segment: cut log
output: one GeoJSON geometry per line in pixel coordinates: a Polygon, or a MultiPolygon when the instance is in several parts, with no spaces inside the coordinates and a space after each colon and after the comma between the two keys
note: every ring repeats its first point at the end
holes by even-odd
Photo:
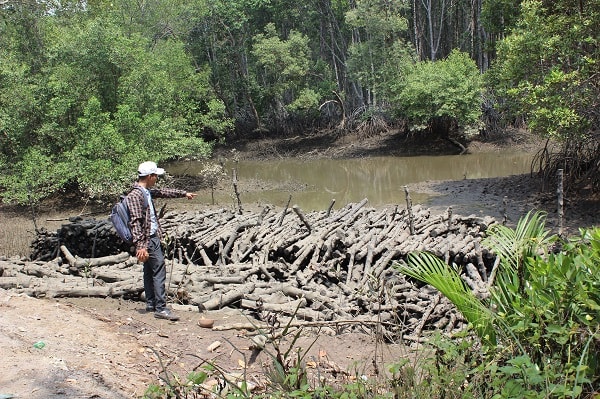
{"type": "Polygon", "coordinates": [[[252,292],[255,287],[255,283],[248,283],[241,286],[237,289],[233,289],[229,292],[225,294],[215,296],[209,300],[201,303],[196,303],[201,311],[220,309],[242,299],[246,295],[252,292]]]}
{"type": "MultiPolygon", "coordinates": [[[[296,208],[297,218],[285,218],[287,211],[269,214],[267,206],[260,213],[229,208],[167,212],[162,220],[163,229],[169,240],[165,252],[168,263],[168,292],[178,303],[191,304],[201,309],[244,308],[253,301],[264,300],[266,311],[290,318],[292,305],[306,301],[296,312],[296,317],[309,320],[348,319],[357,316],[387,320],[397,317],[402,327],[385,325],[385,337],[422,334],[435,329],[454,331],[463,327],[465,320],[455,316],[456,310],[442,301],[431,310],[431,303],[436,293],[426,286],[406,278],[391,266],[394,262],[403,262],[410,251],[421,250],[432,252],[448,263],[455,263],[473,291],[483,294],[494,277],[496,256],[481,245],[487,227],[495,220],[476,216],[446,215],[435,215],[428,209],[416,204],[401,210],[399,206],[381,209],[369,208],[366,199],[356,204],[348,204],[336,211],[331,204],[328,210],[305,213],[296,208]]],[[[0,263],[0,283],[24,293],[41,296],[72,295],[120,295],[130,298],[143,298],[142,266],[123,249],[113,243],[118,242],[109,222],[74,218],[55,234],[46,232],[35,238],[36,254],[45,258],[36,263],[25,261],[0,263]]]]}
{"type": "Polygon", "coordinates": [[[68,263],[72,267],[79,269],[98,266],[116,264],[124,262],[130,259],[131,255],[127,252],[123,252],[119,254],[97,258],[93,258],[85,259],[79,257],[73,256],[66,246],[62,245],[60,248],[68,263]]]}

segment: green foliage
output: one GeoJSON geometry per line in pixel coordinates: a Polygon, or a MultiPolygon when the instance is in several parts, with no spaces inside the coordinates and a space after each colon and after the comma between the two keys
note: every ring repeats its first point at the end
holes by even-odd
{"type": "Polygon", "coordinates": [[[43,68],[34,69],[32,59],[19,60],[20,53],[6,48],[0,64],[0,122],[2,151],[0,159],[6,172],[0,179],[3,201],[20,203],[36,202],[66,187],[79,190],[83,196],[92,198],[113,197],[131,183],[137,164],[149,158],[159,162],[187,155],[206,156],[212,149],[203,136],[218,137],[232,128],[232,121],[225,117],[224,104],[212,93],[207,70],[194,66],[182,42],[174,39],[152,41],[139,33],[123,31],[131,26],[114,23],[118,7],[125,4],[119,1],[114,7],[95,8],[89,14],[62,14],[49,18],[40,18],[36,21],[42,38],[43,68]],[[42,173],[34,173],[41,164],[49,168],[42,173]]]}
{"type": "MultiPolygon", "coordinates": [[[[518,221],[517,226],[513,229],[503,225],[498,224],[491,226],[488,232],[489,235],[483,243],[492,248],[496,253],[502,263],[505,272],[509,272],[517,275],[522,282],[528,278],[525,263],[540,250],[545,250],[555,238],[548,237],[549,232],[545,230],[545,214],[541,212],[533,213],[530,212],[518,221]]],[[[506,274],[500,274],[498,278],[502,278],[506,274]]],[[[507,281],[506,284],[513,284],[507,281]]]]}
{"type": "Polygon", "coordinates": [[[290,32],[288,40],[282,40],[278,37],[274,24],[268,24],[265,29],[265,33],[257,34],[254,38],[253,54],[257,59],[259,66],[265,69],[265,72],[272,76],[278,75],[277,81],[280,83],[291,80],[295,80],[306,75],[308,68],[308,38],[294,31],[290,32]]]}
{"type": "Polygon", "coordinates": [[[310,70],[310,59],[309,38],[297,32],[292,30],[286,40],[282,40],[277,33],[274,24],[267,24],[264,32],[254,36],[253,41],[252,54],[255,58],[258,67],[257,78],[260,83],[260,95],[264,100],[263,107],[272,106],[277,111],[276,118],[284,119],[285,115],[279,114],[284,110],[281,106],[287,106],[289,110],[298,110],[317,109],[319,99],[315,91],[307,88],[307,76],[310,70]]]}
{"type": "Polygon", "coordinates": [[[411,126],[430,126],[434,120],[454,120],[461,126],[473,125],[479,120],[481,113],[481,94],[482,86],[480,74],[475,63],[464,53],[453,51],[445,60],[417,62],[406,73],[393,89],[395,93],[393,99],[396,109],[411,122],[411,126]]]}
{"type": "Polygon", "coordinates": [[[0,132],[0,153],[12,161],[14,156],[23,150],[24,145],[32,145],[25,139],[32,123],[39,117],[40,109],[40,101],[37,97],[37,80],[29,74],[30,66],[25,62],[19,60],[19,54],[11,53],[0,47],[0,106],[0,132]]]}
{"type": "Polygon", "coordinates": [[[554,331],[564,332],[569,323],[573,322],[580,326],[592,326],[591,320],[599,320],[600,303],[598,294],[594,292],[600,281],[595,272],[600,270],[594,263],[600,254],[597,249],[600,231],[582,232],[583,236],[564,244],[560,253],[545,252],[551,242],[555,241],[556,237],[547,238],[547,233],[544,229],[544,214],[536,213],[529,219],[529,214],[522,219],[515,230],[500,225],[490,228],[490,235],[484,243],[496,251],[501,260],[501,270],[498,274],[496,287],[491,292],[500,317],[505,318],[517,317],[521,319],[507,324],[516,325],[522,322],[524,315],[539,326],[550,327],[548,337],[552,336],[554,331]]]}
{"type": "Polygon", "coordinates": [[[472,350],[474,343],[466,337],[451,340],[435,332],[422,347],[421,356],[414,360],[405,359],[389,365],[391,387],[395,398],[401,399],[424,398],[478,398],[477,386],[478,382],[476,376],[471,375],[473,358],[472,350]]]}
{"type": "Polygon", "coordinates": [[[38,204],[40,200],[59,190],[67,183],[69,175],[69,170],[64,164],[55,162],[54,158],[44,153],[43,149],[36,147],[30,147],[23,155],[22,159],[12,166],[19,173],[10,173],[0,176],[0,183],[7,188],[2,195],[5,201],[23,204],[30,204],[34,205],[38,204]]]}
{"type": "Polygon", "coordinates": [[[545,214],[538,212],[523,217],[514,229],[499,225],[492,226],[484,243],[496,252],[500,262],[490,277],[493,281],[489,306],[495,313],[481,309],[485,302],[475,303],[476,299],[461,286],[460,276],[450,267],[425,252],[410,256],[408,266],[398,266],[402,272],[435,286],[450,299],[469,321],[484,320],[486,328],[474,328],[484,345],[481,355],[484,359],[472,372],[489,382],[489,386],[481,386],[483,394],[496,398],[554,398],[579,397],[597,385],[599,366],[596,354],[599,349],[600,325],[600,229],[582,230],[581,235],[559,243],[557,236],[550,236],[545,228],[545,214]],[[485,331],[492,328],[497,341],[483,338],[492,335],[485,331]],[[476,317],[479,312],[485,316],[476,317]]]}
{"type": "Polygon", "coordinates": [[[485,27],[489,34],[500,34],[512,28],[518,19],[520,10],[520,6],[521,0],[488,0],[482,4],[481,18],[485,27]]]}
{"type": "Polygon", "coordinates": [[[317,92],[313,90],[308,88],[303,88],[299,93],[295,100],[288,105],[287,108],[288,110],[298,112],[305,112],[313,110],[317,110],[321,96],[317,92]]]}
{"type": "Polygon", "coordinates": [[[354,29],[359,40],[353,40],[348,49],[348,73],[362,85],[373,92],[371,101],[375,106],[378,102],[387,101],[390,88],[396,81],[405,79],[402,75],[402,66],[412,60],[410,47],[405,40],[405,33],[409,27],[404,13],[407,3],[400,1],[379,2],[370,0],[361,0],[356,2],[356,6],[345,13],[345,22],[354,29]]]}
{"type": "Polygon", "coordinates": [[[164,378],[165,385],[161,386],[152,383],[144,392],[143,399],[158,399],[175,397],[180,398],[197,397],[196,394],[199,393],[208,395],[212,393],[210,389],[204,385],[208,378],[217,376],[220,374],[213,365],[207,364],[200,368],[200,371],[195,371],[188,374],[185,380],[182,380],[176,376],[173,376],[173,379],[168,378],[164,378]]]}
{"type": "Polygon", "coordinates": [[[75,138],[71,129],[92,96],[111,117],[124,105],[144,119],[147,114],[175,125],[174,131],[185,131],[186,146],[192,145],[190,137],[218,138],[233,126],[231,119],[235,117],[239,130],[264,126],[273,131],[299,130],[323,122],[338,122],[341,112],[333,106],[332,90],[344,100],[345,118],[355,109],[368,106],[410,119],[412,126],[427,126],[436,118],[468,125],[477,120],[478,106],[473,106],[465,82],[479,83],[469,77],[456,79],[436,73],[442,63],[429,66],[413,65],[419,56],[444,57],[456,49],[467,52],[483,71],[495,59],[494,67],[489,76],[489,88],[513,120],[524,115],[531,129],[565,139],[598,128],[595,106],[599,91],[594,79],[598,72],[598,39],[596,29],[600,21],[597,2],[499,0],[443,2],[390,1],[276,2],[264,0],[172,0],[139,4],[130,0],[86,2],[4,2],[0,8],[0,121],[2,152],[23,154],[26,147],[48,142],[52,154],[61,153],[63,143],[75,138]],[[8,93],[15,97],[12,102],[1,98],[8,93]],[[495,43],[504,37],[497,54],[495,43]],[[319,104],[331,104],[319,110],[319,104]]]}
{"type": "Polygon", "coordinates": [[[594,81],[600,70],[597,27],[600,22],[600,11],[594,2],[580,2],[558,1],[550,3],[530,0],[522,2],[522,15],[512,32],[498,46],[498,58],[493,67],[488,73],[488,82],[504,100],[505,112],[512,117],[524,116],[531,130],[543,136],[565,141],[586,135],[590,128],[597,128],[600,119],[594,110],[600,93],[600,89],[594,81]]]}
{"type": "Polygon", "coordinates": [[[144,394],[143,399],[157,399],[164,398],[166,395],[163,388],[162,389],[159,385],[153,384],[151,384],[146,390],[144,394]]]}
{"type": "Polygon", "coordinates": [[[546,238],[543,214],[537,213],[524,223],[520,223],[515,234],[505,227],[499,226],[493,229],[486,243],[496,250],[501,258],[497,281],[492,291],[492,305],[497,308],[498,325],[503,327],[509,350],[508,355],[513,354],[515,358],[507,358],[507,366],[488,370],[494,373],[497,381],[503,381],[504,397],[522,397],[522,392],[542,392],[537,397],[546,397],[544,392],[552,392],[553,397],[576,397],[581,394],[585,386],[597,378],[599,367],[595,354],[598,349],[598,341],[600,314],[600,297],[598,289],[600,285],[600,229],[581,231],[581,235],[563,243],[560,251],[546,253],[547,245],[557,237],[546,238]],[[520,234],[527,231],[531,234],[520,234]]]}

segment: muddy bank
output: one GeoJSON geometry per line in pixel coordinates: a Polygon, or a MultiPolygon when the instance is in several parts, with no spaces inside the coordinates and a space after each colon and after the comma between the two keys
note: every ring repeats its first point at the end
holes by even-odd
{"type": "MultiPolygon", "coordinates": [[[[467,215],[490,216],[500,220],[506,219],[508,225],[513,226],[517,223],[519,219],[531,211],[542,211],[547,213],[546,227],[558,233],[559,223],[558,211],[559,207],[556,191],[556,187],[546,187],[536,175],[527,174],[500,178],[482,179],[469,179],[458,181],[437,181],[419,183],[409,186],[411,190],[430,194],[432,197],[428,200],[426,205],[437,212],[445,211],[449,206],[458,214],[467,215]]],[[[577,234],[579,228],[593,227],[599,225],[600,202],[598,197],[584,191],[566,193],[563,206],[563,231],[567,234],[577,234]]]]}
{"type": "MultiPolygon", "coordinates": [[[[543,211],[547,213],[547,227],[555,231],[559,228],[558,211],[559,206],[556,193],[557,181],[544,183],[532,169],[532,173],[498,178],[468,179],[453,181],[427,181],[408,185],[409,192],[429,194],[431,198],[423,204],[436,212],[446,212],[450,206],[455,213],[463,215],[491,216],[499,220],[506,220],[508,225],[513,225],[529,211],[543,211]]],[[[378,156],[401,156],[458,154],[461,150],[449,141],[424,135],[407,136],[396,130],[369,137],[339,136],[316,134],[307,137],[269,138],[242,141],[235,144],[217,147],[215,151],[215,157],[263,160],[291,157],[309,160],[323,158],[348,158],[378,156]]],[[[564,214],[562,222],[565,234],[577,234],[579,227],[592,227],[599,223],[600,198],[584,189],[565,193],[563,208],[564,214]]],[[[516,147],[521,151],[535,154],[546,145],[545,141],[525,131],[513,129],[496,136],[478,137],[463,143],[469,153],[493,153],[516,147]]]]}
{"type": "MultiPolygon", "coordinates": [[[[234,142],[217,145],[214,150],[214,158],[229,158],[235,156],[241,159],[264,160],[286,158],[314,159],[323,158],[356,158],[378,156],[454,155],[462,153],[463,148],[446,139],[425,134],[406,134],[400,131],[394,130],[366,137],[354,134],[341,135],[324,132],[317,132],[304,136],[280,137],[269,137],[257,139],[238,140],[234,142]]],[[[520,151],[529,152],[535,152],[544,145],[544,141],[523,130],[511,129],[500,135],[484,137],[479,136],[459,142],[467,149],[467,153],[492,152],[504,149],[518,147],[520,151]]]]}

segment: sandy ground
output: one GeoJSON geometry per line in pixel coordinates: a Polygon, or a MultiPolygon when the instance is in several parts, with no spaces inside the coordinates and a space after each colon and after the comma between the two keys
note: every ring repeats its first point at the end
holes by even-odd
{"type": "MultiPolygon", "coordinates": [[[[203,314],[188,307],[174,307],[182,319],[175,323],[157,319],[144,311],[143,304],[121,300],[92,298],[66,299],[38,299],[19,295],[0,289],[0,398],[139,398],[151,383],[164,384],[165,379],[174,381],[212,361],[232,375],[246,374],[247,380],[259,387],[265,384],[264,373],[271,360],[267,351],[254,351],[252,347],[253,331],[235,329],[217,330],[233,323],[248,321],[241,312],[226,309],[203,314]],[[203,318],[215,319],[215,329],[202,328],[197,323],[203,318]]],[[[543,210],[548,212],[548,227],[557,230],[561,225],[557,211],[558,207],[553,190],[542,192],[538,181],[530,176],[513,176],[508,178],[468,180],[453,182],[426,182],[409,186],[410,191],[432,194],[429,205],[434,212],[447,212],[450,206],[453,213],[487,215],[513,224],[528,210],[543,210]]],[[[299,350],[313,376],[321,375],[334,381],[350,380],[363,375],[373,376],[391,362],[415,355],[410,348],[400,344],[382,344],[371,331],[325,328],[305,328],[296,341],[291,334],[283,338],[276,345],[286,351],[290,345],[299,350]]],[[[357,144],[344,138],[334,142],[318,141],[305,145],[302,154],[296,151],[303,146],[294,141],[260,142],[238,147],[238,151],[245,156],[365,156],[379,154],[389,146],[390,137],[380,137],[357,144]]],[[[595,199],[571,199],[566,197],[563,230],[574,233],[579,227],[597,225],[600,207],[595,199]]],[[[490,143],[473,143],[472,150],[489,150],[490,143]]],[[[520,142],[518,138],[502,145],[534,145],[529,142],[520,142]]]]}
{"type": "MultiPolygon", "coordinates": [[[[61,398],[140,398],[151,383],[164,384],[165,378],[176,381],[210,363],[218,365],[231,380],[246,374],[246,379],[259,390],[266,382],[264,375],[276,350],[271,344],[261,351],[252,350],[255,331],[233,329],[219,330],[239,323],[248,324],[248,319],[237,310],[226,309],[202,313],[184,306],[173,306],[181,318],[177,323],[155,319],[152,313],[146,313],[141,303],[108,299],[88,298],[44,300],[15,294],[0,289],[0,345],[2,349],[0,383],[0,397],[40,399],[61,398]],[[213,329],[200,327],[199,320],[208,318],[215,320],[213,329]]],[[[340,329],[310,327],[304,329],[298,338],[291,334],[275,342],[281,353],[293,348],[289,358],[294,360],[298,352],[306,363],[312,378],[329,378],[331,383],[351,380],[365,375],[371,377],[375,375],[375,365],[383,370],[386,365],[411,355],[412,349],[400,344],[383,344],[369,331],[347,331],[340,329]]],[[[218,384],[218,372],[208,385],[218,384]]]]}

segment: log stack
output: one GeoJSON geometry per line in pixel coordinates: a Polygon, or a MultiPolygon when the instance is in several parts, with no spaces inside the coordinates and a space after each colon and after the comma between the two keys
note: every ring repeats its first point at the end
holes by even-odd
{"type": "MultiPolygon", "coordinates": [[[[298,207],[275,212],[267,206],[259,212],[237,212],[227,209],[169,212],[162,220],[167,261],[169,294],[173,302],[196,306],[200,311],[231,307],[240,308],[261,322],[274,324],[290,318],[307,323],[324,323],[382,327],[389,338],[418,339],[423,331],[436,329],[450,332],[464,327],[464,321],[449,302],[433,288],[405,277],[392,266],[396,262],[404,262],[409,253],[416,250],[429,251],[450,263],[456,264],[468,285],[480,294],[486,291],[487,279],[496,257],[479,244],[488,226],[497,222],[492,218],[453,216],[450,209],[447,213],[434,215],[428,209],[418,206],[401,209],[397,206],[375,209],[367,206],[367,199],[338,209],[304,214],[298,207]]],[[[40,259],[30,262],[0,261],[0,287],[38,296],[108,296],[141,299],[143,292],[141,265],[127,253],[107,221],[74,219],[54,236],[47,234],[37,239],[35,248],[48,248],[43,257],[58,254],[50,260],[40,259]]]]}
{"type": "Polygon", "coordinates": [[[38,231],[35,239],[31,244],[32,251],[31,258],[35,260],[50,260],[60,255],[60,249],[61,245],[66,246],[75,255],[85,258],[91,258],[117,254],[121,252],[130,250],[130,246],[122,242],[117,235],[112,224],[108,218],[96,220],[97,219],[86,219],[78,216],[69,218],[69,223],[63,224],[60,229],[53,233],[45,230],[38,231]]]}

